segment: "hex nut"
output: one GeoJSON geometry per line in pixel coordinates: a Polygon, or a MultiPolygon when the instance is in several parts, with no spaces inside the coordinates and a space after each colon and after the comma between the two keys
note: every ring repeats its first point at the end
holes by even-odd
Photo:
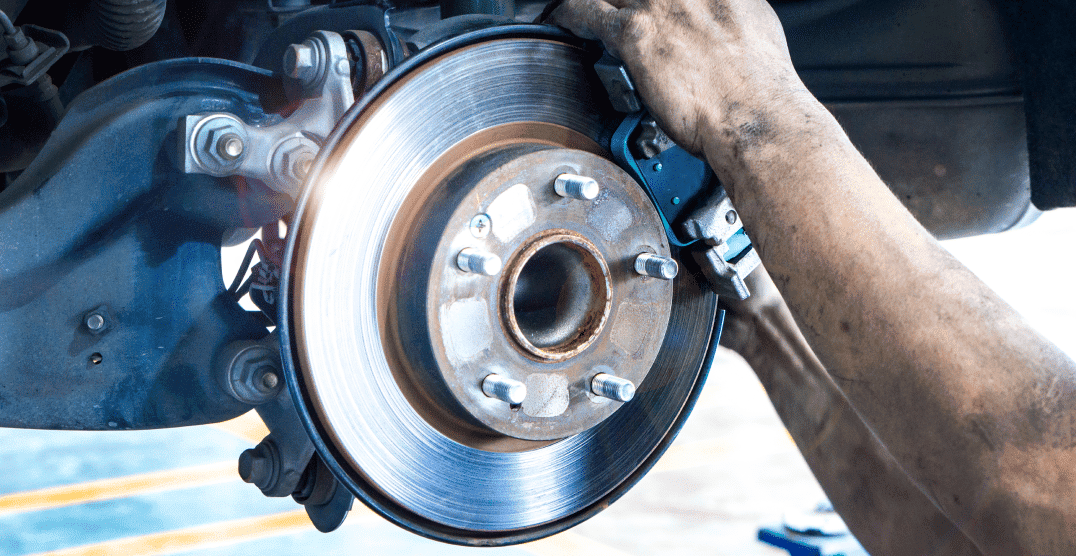
{"type": "Polygon", "coordinates": [[[192,144],[193,153],[200,166],[208,173],[219,177],[229,175],[239,168],[244,157],[245,145],[249,142],[246,131],[242,123],[230,115],[218,114],[206,117],[198,124],[192,144]],[[222,144],[236,138],[244,146],[237,155],[231,156],[226,149],[222,148],[222,144]]]}
{"type": "Polygon", "coordinates": [[[227,363],[228,367],[225,373],[226,389],[231,396],[241,402],[253,405],[264,403],[276,397],[282,389],[283,383],[280,379],[280,357],[274,350],[256,343],[252,343],[234,347],[227,363]],[[273,378],[269,379],[270,374],[273,378]]]}
{"type": "Polygon", "coordinates": [[[303,136],[291,136],[279,143],[274,152],[271,165],[274,178],[287,191],[298,190],[298,186],[304,180],[311,169],[319,149],[313,141],[303,136]]]}

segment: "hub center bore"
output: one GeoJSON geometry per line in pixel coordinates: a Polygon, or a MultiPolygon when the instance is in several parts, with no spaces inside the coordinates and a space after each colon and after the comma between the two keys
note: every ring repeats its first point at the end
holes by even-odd
{"type": "Polygon", "coordinates": [[[506,328],[525,353],[540,360],[559,361],[567,359],[583,351],[597,339],[605,325],[611,309],[611,283],[608,265],[597,247],[581,235],[567,230],[553,230],[537,236],[516,256],[508,268],[502,292],[502,318],[506,328]]]}

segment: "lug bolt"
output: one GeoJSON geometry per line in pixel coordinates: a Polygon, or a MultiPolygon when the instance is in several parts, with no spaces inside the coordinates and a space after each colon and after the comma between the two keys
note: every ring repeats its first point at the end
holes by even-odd
{"type": "Polygon", "coordinates": [[[91,331],[96,332],[100,331],[104,328],[105,324],[105,320],[104,316],[98,313],[94,313],[89,315],[86,319],[85,323],[87,327],[91,331]]]}
{"type": "Polygon", "coordinates": [[[554,183],[554,187],[557,194],[563,197],[569,197],[581,200],[592,200],[596,199],[600,191],[600,186],[594,179],[587,177],[570,174],[561,174],[556,179],[554,183]]]}
{"type": "Polygon", "coordinates": [[[237,133],[226,133],[219,138],[216,145],[218,154],[223,158],[230,161],[238,160],[244,152],[244,144],[242,139],[237,133]]]}
{"type": "Polygon", "coordinates": [[[527,393],[527,389],[526,385],[519,381],[496,374],[489,374],[484,379],[482,383],[482,391],[488,397],[500,400],[513,405],[522,403],[526,397],[527,393]]]}
{"type": "Polygon", "coordinates": [[[642,253],[636,257],[634,264],[635,271],[641,275],[667,280],[670,280],[676,277],[678,273],[678,264],[674,259],[660,256],[648,253],[642,253]]]}
{"type": "Polygon", "coordinates": [[[469,247],[461,250],[456,259],[457,267],[464,271],[489,276],[493,276],[499,273],[502,268],[502,261],[497,255],[479,250],[474,248],[469,247]]]}
{"type": "Polygon", "coordinates": [[[591,389],[592,393],[598,396],[611,399],[622,402],[628,402],[634,397],[635,391],[635,385],[629,380],[604,373],[599,373],[592,378],[591,385],[591,389]]]}

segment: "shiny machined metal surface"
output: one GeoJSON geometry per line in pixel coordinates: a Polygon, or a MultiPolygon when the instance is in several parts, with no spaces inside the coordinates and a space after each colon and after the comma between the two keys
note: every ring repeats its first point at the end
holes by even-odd
{"type": "Polygon", "coordinates": [[[455,167],[445,179],[436,171],[432,182],[421,179],[397,216],[389,235],[402,241],[390,241],[381,255],[381,268],[392,272],[383,277],[389,337],[385,345],[398,378],[413,387],[404,393],[442,433],[464,444],[499,451],[532,449],[536,446],[489,437],[491,431],[522,440],[555,440],[578,434],[598,424],[624,404],[588,394],[591,379],[603,371],[640,383],[644,380],[664,339],[673,293],[672,282],[641,276],[632,267],[639,253],[671,254],[660,217],[640,186],[613,163],[594,153],[542,144],[556,141],[555,127],[532,125],[518,129],[513,146],[490,149],[485,141],[464,141],[475,151],[449,156],[455,167]],[[508,404],[490,399],[477,385],[492,372],[525,384],[528,394],[520,403],[508,404]],[[602,184],[592,200],[561,196],[554,185],[559,176],[570,171],[602,184]],[[506,263],[494,272],[475,272],[457,263],[462,255],[473,261],[480,256],[506,263]],[[492,231],[479,239],[470,227],[476,213],[488,216],[492,231]],[[476,420],[479,427],[468,427],[466,422],[476,420]]]}
{"type": "MultiPolygon", "coordinates": [[[[716,299],[687,272],[670,282],[632,275],[668,289],[669,306],[663,342],[631,402],[602,401],[623,406],[599,423],[559,441],[526,441],[482,429],[447,388],[426,388],[430,376],[410,375],[399,358],[413,338],[430,341],[429,319],[412,318],[402,330],[393,316],[394,294],[415,278],[399,274],[403,254],[413,233],[429,223],[410,219],[425,202],[444,203],[452,188],[437,187],[454,171],[459,151],[472,154],[525,144],[596,153],[602,125],[580,49],[551,40],[517,38],[486,41],[452,51],[409,72],[358,114],[313,183],[293,229],[288,319],[298,382],[326,455],[343,469],[347,483],[359,497],[404,526],[447,541],[483,535],[483,544],[517,543],[542,531],[554,532],[584,518],[615,498],[671,439],[683,409],[696,391],[713,332],[716,299]],[[458,438],[446,433],[446,426],[454,423],[473,432],[458,438]]],[[[453,234],[476,239],[497,235],[496,216],[487,232],[486,205],[478,204],[462,212],[453,234]]],[[[470,280],[489,277],[458,270],[457,251],[438,252],[444,267],[470,280]]],[[[496,370],[476,375],[475,394],[483,396],[482,379],[496,370]]],[[[626,275],[637,253],[623,261],[626,275]]],[[[668,246],[654,246],[657,253],[668,254],[668,246]]]]}

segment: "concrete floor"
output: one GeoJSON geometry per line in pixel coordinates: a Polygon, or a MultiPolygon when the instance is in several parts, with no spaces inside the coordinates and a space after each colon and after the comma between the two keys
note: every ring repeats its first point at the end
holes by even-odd
{"type": "MultiPolygon", "coordinates": [[[[723,353],[715,364],[699,404],[674,446],[646,478],[611,508],[575,529],[542,541],[505,549],[468,549],[440,544],[409,534],[358,506],[340,530],[327,536],[313,531],[301,509],[288,499],[264,499],[254,486],[243,484],[235,474],[235,458],[265,432],[249,416],[224,425],[134,433],[91,433],[0,430],[0,556],[49,553],[69,555],[226,554],[382,554],[601,555],[702,554],[747,556],[785,554],[754,540],[758,526],[779,521],[783,511],[811,508],[824,497],[774,413],[754,375],[734,354],[723,353]]],[[[1076,353],[1072,322],[1076,319],[1076,298],[1071,291],[1071,278],[1076,272],[1076,209],[1049,213],[1025,230],[946,243],[947,247],[1028,318],[1030,323],[1072,355],[1076,353]]]]}

